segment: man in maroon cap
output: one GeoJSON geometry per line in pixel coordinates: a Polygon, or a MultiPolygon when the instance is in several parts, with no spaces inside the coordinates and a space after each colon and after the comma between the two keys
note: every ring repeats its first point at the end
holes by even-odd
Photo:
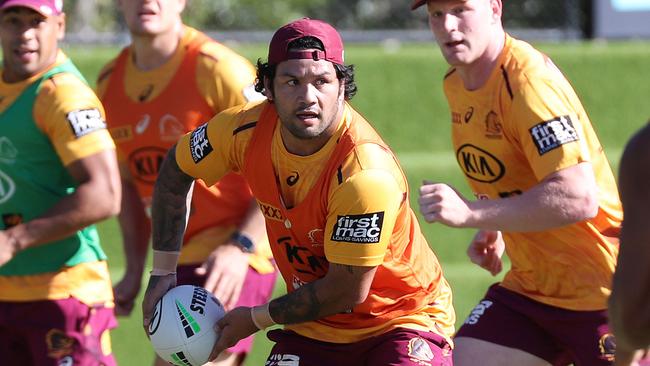
{"type": "Polygon", "coordinates": [[[80,365],[90,366],[115,364],[110,345],[109,330],[116,326],[113,310],[113,299],[109,273],[96,230],[92,224],[117,213],[119,209],[120,187],[114,144],[107,131],[101,103],[73,64],[57,47],[64,34],[65,20],[60,1],[36,0],[8,0],[0,2],[0,38],[3,54],[0,84],[0,237],[0,364],[33,366],[80,365]]]}
{"type": "Polygon", "coordinates": [[[265,365],[449,365],[451,361],[451,336],[455,317],[451,301],[451,292],[437,259],[422,234],[409,202],[407,181],[394,155],[366,120],[346,102],[356,93],[352,66],[344,65],[343,43],[337,31],[325,22],[304,18],[285,25],[274,34],[269,47],[268,62],[259,61],[256,89],[266,95],[266,101],[246,104],[223,112],[181,139],[170,151],[160,170],[153,197],[153,226],[154,268],[143,302],[144,326],[156,323],[152,317],[155,303],[167,290],[175,286],[176,254],[181,245],[186,208],[185,197],[193,181],[198,178],[210,185],[230,171],[240,172],[247,181],[263,212],[272,251],[289,293],[259,306],[234,308],[216,324],[220,336],[213,350],[212,359],[244,337],[278,323],[285,328],[270,331],[267,336],[276,343],[265,365]]]}

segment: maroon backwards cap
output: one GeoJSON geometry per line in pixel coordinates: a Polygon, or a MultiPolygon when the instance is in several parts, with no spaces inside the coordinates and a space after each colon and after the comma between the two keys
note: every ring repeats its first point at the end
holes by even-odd
{"type": "Polygon", "coordinates": [[[58,15],[62,13],[63,4],[63,0],[2,0],[0,3],[0,11],[13,7],[26,7],[36,11],[40,13],[46,17],[54,15],[58,15]]]}
{"type": "Polygon", "coordinates": [[[303,18],[285,25],[276,31],[269,45],[268,64],[275,65],[290,59],[309,59],[318,60],[323,59],[340,65],[344,65],[344,52],[342,39],[337,31],[330,25],[322,21],[307,18],[303,18]],[[302,50],[298,51],[290,51],[288,48],[289,43],[297,39],[302,38],[307,36],[314,37],[321,41],[324,47],[324,51],[317,50],[311,51],[302,50]]]}

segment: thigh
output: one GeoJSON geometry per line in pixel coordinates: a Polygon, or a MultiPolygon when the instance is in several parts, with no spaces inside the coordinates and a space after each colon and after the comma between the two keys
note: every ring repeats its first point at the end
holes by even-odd
{"type": "Polygon", "coordinates": [[[608,317],[606,311],[573,311],[559,308],[555,308],[549,317],[548,321],[543,323],[548,332],[558,339],[561,344],[568,349],[571,354],[575,366],[608,366],[613,365],[615,350],[615,340],[608,324],[608,317]]]}
{"type": "Polygon", "coordinates": [[[538,365],[540,360],[544,360],[546,364],[563,365],[558,361],[565,358],[565,350],[560,347],[548,332],[541,327],[526,313],[525,308],[535,304],[529,304],[527,299],[520,295],[504,291],[498,285],[494,285],[488,291],[486,295],[471,312],[455,336],[454,363],[461,365],[467,365],[472,364],[472,357],[478,356],[486,364],[497,364],[504,354],[511,357],[531,358],[528,364],[538,365]],[[489,345],[494,345],[494,352],[487,353],[477,351],[485,347],[493,348],[489,345]],[[468,338],[478,340],[483,342],[472,342],[462,338],[468,338]]]}
{"type": "Polygon", "coordinates": [[[455,347],[453,355],[453,362],[455,366],[463,366],[476,365],[479,359],[481,366],[501,366],[505,365],[538,366],[552,366],[549,362],[528,352],[518,349],[504,346],[479,339],[464,337],[457,337],[455,340],[455,347]]]}
{"type": "MultiPolygon", "coordinates": [[[[27,343],[20,330],[10,327],[0,325],[0,360],[3,360],[0,364],[32,366],[33,364],[30,350],[27,343]]],[[[4,304],[0,304],[0,308],[4,306],[4,304]]]]}
{"type": "Polygon", "coordinates": [[[117,325],[112,309],[103,307],[91,308],[73,298],[63,300],[59,300],[16,303],[11,313],[15,321],[14,325],[24,336],[25,342],[36,366],[47,366],[76,365],[80,366],[115,365],[111,349],[109,331],[117,325]]]}
{"type": "Polygon", "coordinates": [[[435,333],[400,328],[376,337],[371,340],[373,344],[371,348],[366,351],[365,365],[406,366],[452,366],[452,360],[451,347],[443,337],[435,333]]]}
{"type": "MultiPolygon", "coordinates": [[[[243,306],[250,307],[263,304],[270,300],[276,282],[277,272],[273,272],[268,274],[261,274],[249,266],[248,270],[239,299],[237,301],[235,306],[243,306]]],[[[254,336],[252,335],[241,340],[234,346],[228,349],[229,352],[242,355],[248,354],[252,350],[254,336]]]]}

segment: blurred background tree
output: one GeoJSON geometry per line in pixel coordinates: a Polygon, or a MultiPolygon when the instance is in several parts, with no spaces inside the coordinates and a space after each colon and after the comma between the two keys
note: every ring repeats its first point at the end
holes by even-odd
{"type": "MultiPolygon", "coordinates": [[[[294,19],[304,16],[323,19],[333,24],[340,29],[356,30],[377,29],[423,29],[427,28],[426,13],[422,8],[415,12],[410,11],[410,0],[204,0],[189,0],[183,17],[188,24],[204,30],[271,30],[294,19]]],[[[506,27],[525,28],[535,28],[574,29],[582,35],[589,34],[589,21],[591,9],[591,0],[504,0],[504,20],[506,27]]],[[[115,0],[66,0],[64,6],[69,18],[69,28],[70,32],[95,33],[124,31],[115,0]]]]}

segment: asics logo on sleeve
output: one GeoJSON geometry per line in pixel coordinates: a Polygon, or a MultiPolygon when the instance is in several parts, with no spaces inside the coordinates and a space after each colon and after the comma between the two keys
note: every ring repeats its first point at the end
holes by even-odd
{"type": "Polygon", "coordinates": [[[198,163],[206,157],[213,149],[208,138],[207,131],[207,123],[202,125],[192,132],[190,140],[190,145],[191,155],[194,163],[198,163]]]}

